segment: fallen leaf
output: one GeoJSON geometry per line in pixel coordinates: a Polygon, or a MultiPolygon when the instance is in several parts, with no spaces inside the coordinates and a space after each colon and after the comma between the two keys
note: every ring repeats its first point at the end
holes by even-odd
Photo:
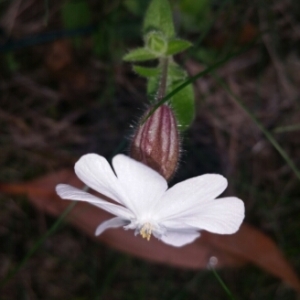
{"type": "MultiPolygon", "coordinates": [[[[133,231],[125,231],[122,229],[116,229],[108,230],[98,237],[94,236],[95,229],[101,222],[110,218],[110,214],[84,202],[78,202],[67,217],[67,221],[74,225],[94,239],[102,242],[115,249],[143,259],[155,262],[188,269],[199,269],[208,268],[212,263],[214,267],[236,267],[251,262],[268,272],[280,278],[300,293],[300,283],[298,277],[277,246],[271,239],[248,224],[243,224],[238,232],[232,235],[216,235],[203,231],[202,236],[193,243],[180,248],[169,246],[161,242],[154,238],[149,242],[138,236],[134,236],[133,231]]],[[[67,207],[71,202],[60,199],[56,194],[54,189],[57,183],[67,183],[80,188],[84,186],[77,178],[72,170],[63,170],[59,172],[44,176],[38,179],[26,183],[6,184],[0,184],[0,191],[12,194],[26,194],[31,203],[39,209],[55,216],[59,216],[67,207]]]]}

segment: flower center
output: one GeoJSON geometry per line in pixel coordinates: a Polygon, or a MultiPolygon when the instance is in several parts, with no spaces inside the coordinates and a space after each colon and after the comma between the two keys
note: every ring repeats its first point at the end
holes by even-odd
{"type": "Polygon", "coordinates": [[[150,223],[146,223],[141,227],[140,232],[140,233],[142,237],[147,239],[149,241],[150,239],[153,227],[150,223]]]}

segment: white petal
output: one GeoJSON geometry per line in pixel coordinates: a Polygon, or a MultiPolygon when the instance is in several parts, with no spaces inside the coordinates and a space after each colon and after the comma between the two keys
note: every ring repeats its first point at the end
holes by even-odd
{"type": "Polygon", "coordinates": [[[88,202],[96,206],[117,216],[121,217],[125,219],[128,219],[133,217],[132,213],[127,209],[119,205],[113,204],[99,198],[91,194],[85,192],[81,190],[65,184],[60,184],[56,186],[56,191],[59,196],[63,199],[83,201],[88,202]]]}
{"type": "Polygon", "coordinates": [[[96,154],[88,154],[83,156],[79,159],[75,165],[75,172],[79,179],[85,183],[88,186],[98,192],[126,206],[125,196],[111,167],[105,158],[96,154]]]}
{"type": "Polygon", "coordinates": [[[95,232],[96,237],[97,236],[101,234],[107,229],[112,228],[116,228],[124,226],[128,224],[128,221],[125,220],[121,218],[117,217],[108,220],[100,224],[97,228],[95,232]]]}
{"type": "Polygon", "coordinates": [[[176,247],[180,247],[193,242],[194,240],[200,236],[200,233],[196,231],[167,231],[165,235],[161,237],[161,240],[165,243],[176,247]]]}
{"type": "Polygon", "coordinates": [[[194,231],[199,229],[192,226],[185,224],[187,223],[182,222],[182,219],[177,218],[175,219],[171,219],[160,222],[160,226],[163,228],[166,228],[167,230],[174,231],[185,231],[183,230],[194,231]]]}
{"type": "Polygon", "coordinates": [[[223,176],[216,174],[208,174],[196,177],[186,180],[175,185],[166,192],[161,200],[156,207],[157,215],[158,220],[159,220],[171,217],[176,217],[177,214],[180,214],[186,210],[201,205],[201,204],[214,199],[222,193],[226,189],[227,185],[227,180],[223,176]]]}
{"type": "Polygon", "coordinates": [[[228,197],[226,198],[222,198],[207,202],[201,205],[197,208],[178,216],[177,221],[197,228],[220,234],[232,234],[236,232],[239,228],[244,218],[244,203],[239,199],[235,197],[228,197]]]}
{"type": "Polygon", "coordinates": [[[163,194],[167,188],[167,182],[160,174],[143,164],[124,155],[116,155],[112,161],[114,169],[121,184],[131,202],[126,205],[131,209],[141,218],[151,216],[152,212],[151,208],[153,207],[160,201],[163,194]]]}

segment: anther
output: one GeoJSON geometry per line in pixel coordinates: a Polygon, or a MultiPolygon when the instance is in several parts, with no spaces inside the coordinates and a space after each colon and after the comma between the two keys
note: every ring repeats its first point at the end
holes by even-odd
{"type": "Polygon", "coordinates": [[[140,233],[142,237],[147,239],[149,241],[151,236],[152,230],[152,225],[149,223],[145,223],[140,230],[140,233]]]}

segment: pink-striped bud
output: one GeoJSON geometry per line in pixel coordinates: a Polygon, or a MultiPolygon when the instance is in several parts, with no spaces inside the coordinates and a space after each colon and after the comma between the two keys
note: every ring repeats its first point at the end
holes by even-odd
{"type": "Polygon", "coordinates": [[[161,105],[145,122],[144,119],[152,109],[147,110],[143,118],[141,123],[137,129],[130,148],[130,156],[157,171],[168,181],[174,174],[177,168],[180,152],[180,139],[177,127],[176,119],[172,110],[168,105],[161,105]]]}

